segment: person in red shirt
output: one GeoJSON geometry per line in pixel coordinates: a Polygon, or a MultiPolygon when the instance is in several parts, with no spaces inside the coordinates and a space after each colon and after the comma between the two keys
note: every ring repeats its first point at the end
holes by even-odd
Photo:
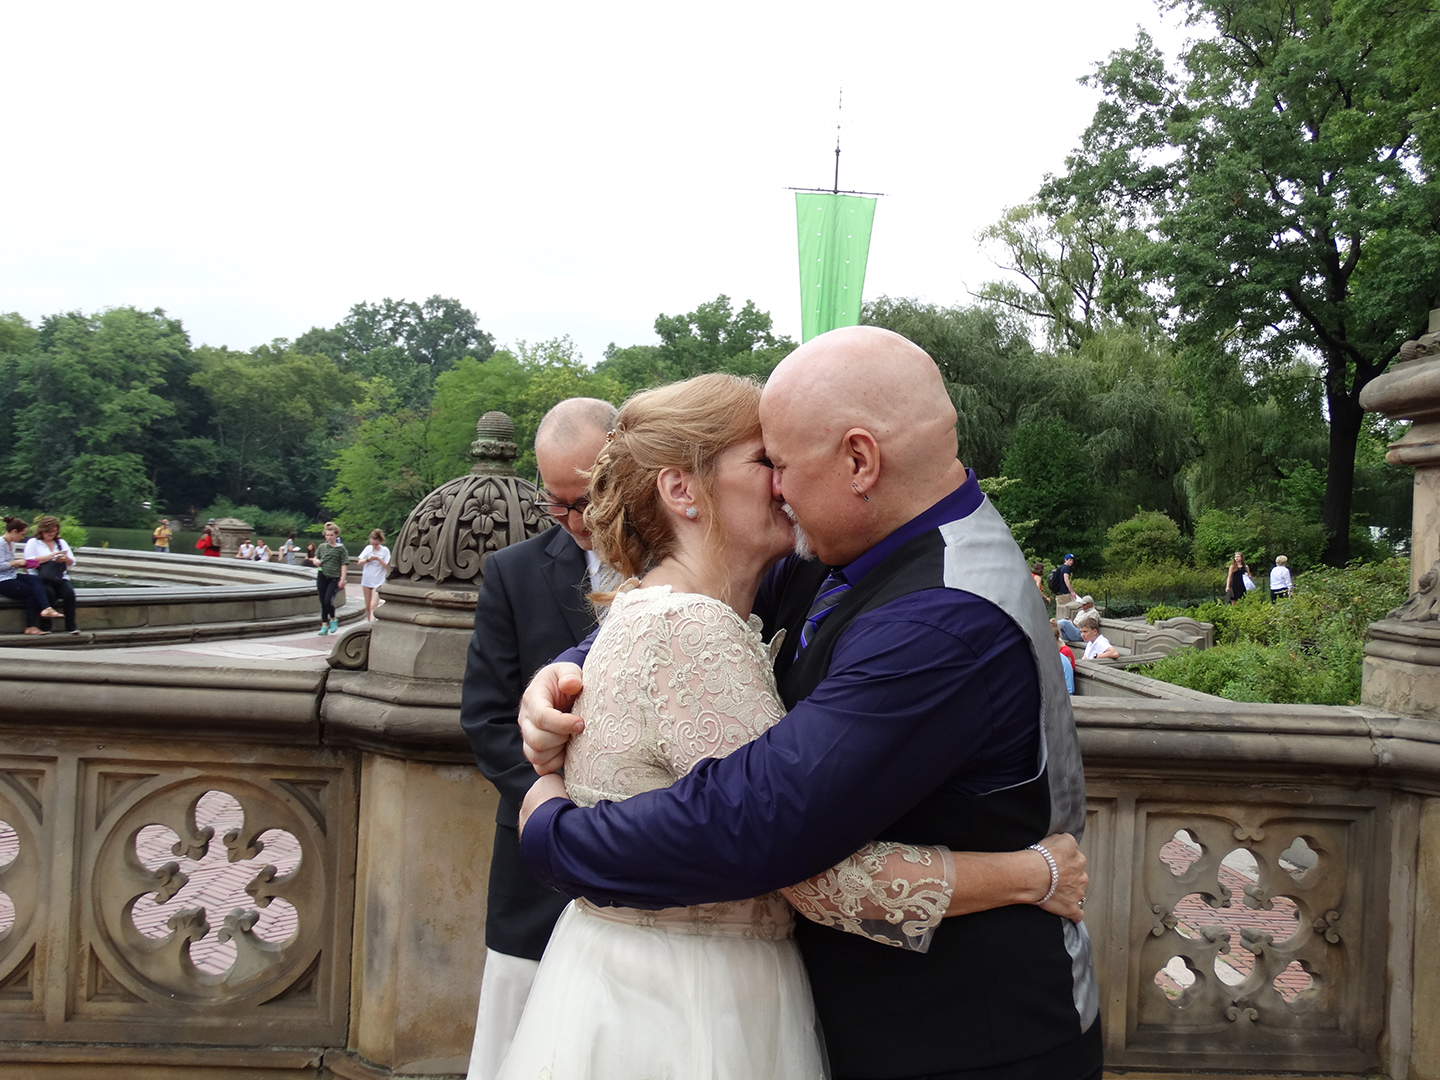
{"type": "Polygon", "coordinates": [[[198,551],[204,556],[219,557],[221,553],[219,544],[213,534],[211,526],[207,524],[195,546],[198,551]]]}
{"type": "Polygon", "coordinates": [[[1059,644],[1059,652],[1070,660],[1073,669],[1075,661],[1075,657],[1072,650],[1065,643],[1061,636],[1057,622],[1054,618],[1050,620],[1057,641],[1059,644]]]}

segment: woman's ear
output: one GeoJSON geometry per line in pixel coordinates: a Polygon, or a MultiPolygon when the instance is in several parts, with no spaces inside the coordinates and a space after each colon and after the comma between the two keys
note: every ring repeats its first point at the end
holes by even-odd
{"type": "Polygon", "coordinates": [[[694,490],[695,481],[693,475],[682,469],[671,467],[661,470],[657,478],[657,485],[661,500],[669,511],[679,516],[686,516],[686,511],[695,505],[694,490]]]}

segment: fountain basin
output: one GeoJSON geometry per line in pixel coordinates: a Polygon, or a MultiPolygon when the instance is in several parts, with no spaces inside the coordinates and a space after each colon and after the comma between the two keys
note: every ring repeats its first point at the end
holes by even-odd
{"type": "MultiPolygon", "coordinates": [[[[0,597],[0,647],[108,647],[293,633],[318,625],[319,615],[314,568],[198,556],[83,547],[76,549],[75,577],[88,576],[131,585],[76,588],[79,636],[62,633],[60,620],[52,620],[52,634],[25,636],[23,605],[0,597]]],[[[364,614],[358,609],[338,612],[342,622],[353,622],[364,614]]],[[[349,586],[358,590],[358,579],[349,586]]]]}

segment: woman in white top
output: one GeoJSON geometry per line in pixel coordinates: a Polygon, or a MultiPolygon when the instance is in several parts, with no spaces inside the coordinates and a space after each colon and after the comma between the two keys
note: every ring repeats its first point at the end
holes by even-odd
{"type": "Polygon", "coordinates": [[[368,621],[375,621],[375,612],[378,605],[378,588],[383,584],[388,573],[391,556],[390,550],[384,546],[385,537],[383,531],[377,528],[370,533],[369,543],[362,551],[357,560],[362,572],[361,580],[366,617],[368,621]]]}
{"type": "Polygon", "coordinates": [[[1288,560],[1286,556],[1281,555],[1276,558],[1276,562],[1269,575],[1270,597],[1273,604],[1280,595],[1288,596],[1293,595],[1293,579],[1287,564],[1288,560]]]}
{"type": "Polygon", "coordinates": [[[25,634],[38,635],[45,633],[38,625],[39,618],[59,617],[61,613],[51,608],[48,595],[40,578],[29,574],[16,573],[27,566],[22,547],[18,552],[15,546],[23,542],[29,525],[19,517],[5,517],[5,530],[0,539],[0,595],[19,601],[24,605],[26,621],[25,634]]]}
{"type": "MultiPolygon", "coordinates": [[[[612,605],[585,661],[586,687],[576,705],[587,725],[567,748],[564,780],[543,778],[586,807],[668,786],[705,758],[724,757],[784,719],[769,654],[751,609],[763,573],[794,546],[794,530],[774,492],[758,419],[759,386],[734,376],[711,374],[636,395],[624,405],[590,475],[591,503],[584,518],[602,562],[631,577],[618,592],[593,597],[612,605]]],[[[793,912],[886,946],[924,952],[942,918],[997,906],[1046,900],[1046,910],[1079,918],[1080,877],[1061,910],[1050,871],[1038,852],[952,853],[943,848],[874,841],[833,868],[783,891],[752,899],[649,911],[574,901],[562,914],[545,952],[499,1080],[631,1080],[662,1076],[716,1080],[817,1080],[826,1073],[805,971],[792,938],[793,912]],[[1013,896],[979,896],[974,884],[1003,863],[1018,875],[1013,896]]]]}
{"type": "MultiPolygon", "coordinates": [[[[31,574],[40,578],[52,605],[58,603],[64,614],[65,631],[74,634],[79,634],[76,621],[76,594],[69,578],[69,569],[75,565],[76,560],[68,543],[60,538],[60,522],[55,516],[45,515],[38,519],[35,526],[36,535],[27,541],[24,552],[26,566],[31,574]],[[48,565],[52,567],[58,565],[60,569],[44,569],[48,565]]],[[[49,630],[48,619],[42,619],[41,630],[49,630]]]]}
{"type": "Polygon", "coordinates": [[[254,546],[251,558],[258,562],[269,562],[271,558],[271,550],[266,542],[261,538],[254,546]]]}

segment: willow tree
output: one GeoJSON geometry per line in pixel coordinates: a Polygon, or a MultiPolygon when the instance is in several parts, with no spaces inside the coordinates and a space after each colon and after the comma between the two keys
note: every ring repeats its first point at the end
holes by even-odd
{"type": "Polygon", "coordinates": [[[1323,382],[1329,428],[1329,461],[1323,509],[1327,562],[1344,562],[1348,552],[1356,447],[1362,426],[1359,392],[1394,359],[1402,342],[1423,332],[1426,313],[1440,295],[1440,189],[1435,176],[1433,72],[1416,58],[1436,55],[1435,0],[1177,0],[1170,4],[1202,31],[1171,68],[1143,32],[1134,48],[1116,52],[1087,80],[1104,95],[1064,175],[1048,179],[1040,196],[1050,215],[1107,213],[1145,237],[1134,266],[1147,278],[1182,346],[1241,363],[1253,383],[1292,369],[1298,357],[1313,360],[1323,382]]]}

